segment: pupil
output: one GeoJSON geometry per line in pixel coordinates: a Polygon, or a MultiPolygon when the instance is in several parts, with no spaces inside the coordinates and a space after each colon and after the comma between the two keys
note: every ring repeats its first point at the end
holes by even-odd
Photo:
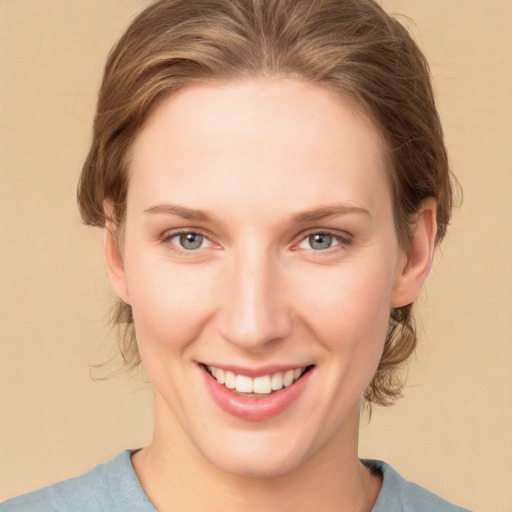
{"type": "Polygon", "coordinates": [[[327,249],[331,246],[332,242],[332,236],[328,234],[323,234],[321,233],[310,236],[310,246],[315,250],[327,249]]]}
{"type": "Polygon", "coordinates": [[[187,233],[180,236],[180,244],[186,249],[196,249],[201,246],[203,237],[196,233],[187,233]]]}

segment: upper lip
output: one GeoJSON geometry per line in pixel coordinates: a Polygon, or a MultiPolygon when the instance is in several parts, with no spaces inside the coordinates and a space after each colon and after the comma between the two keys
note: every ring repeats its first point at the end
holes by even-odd
{"type": "Polygon", "coordinates": [[[273,364],[262,366],[257,366],[237,365],[211,362],[201,362],[200,364],[217,368],[220,368],[226,371],[230,371],[238,375],[242,375],[250,377],[255,377],[267,375],[272,375],[279,372],[285,372],[289,370],[293,370],[310,366],[312,364],[273,364]]]}

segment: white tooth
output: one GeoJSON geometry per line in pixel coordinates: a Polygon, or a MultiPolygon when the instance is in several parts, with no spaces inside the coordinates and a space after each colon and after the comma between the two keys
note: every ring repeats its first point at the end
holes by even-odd
{"type": "Polygon", "coordinates": [[[284,387],[286,387],[292,384],[294,377],[294,370],[288,370],[284,375],[283,379],[283,383],[284,387]]]}
{"type": "Polygon", "coordinates": [[[269,375],[265,375],[267,376],[262,376],[254,378],[253,387],[253,392],[259,394],[268,394],[272,391],[271,384],[271,379],[269,375]]]}
{"type": "Polygon", "coordinates": [[[301,376],[302,372],[302,368],[298,368],[294,370],[294,380],[296,380],[301,376]]]}
{"type": "Polygon", "coordinates": [[[226,371],[225,374],[225,381],[224,385],[228,388],[231,389],[235,389],[235,375],[234,373],[230,371],[226,371]]]}
{"type": "Polygon", "coordinates": [[[248,393],[252,393],[253,391],[253,379],[250,377],[242,375],[237,375],[236,378],[235,385],[236,391],[241,392],[248,393]]]}
{"type": "Polygon", "coordinates": [[[215,376],[217,380],[220,384],[224,384],[225,382],[225,373],[226,373],[223,369],[219,368],[216,368],[216,374],[215,376]]]}
{"type": "Polygon", "coordinates": [[[207,366],[208,369],[211,374],[215,377],[216,377],[217,369],[217,368],[209,366],[207,366]]]}
{"type": "Polygon", "coordinates": [[[271,389],[274,390],[279,390],[283,388],[283,374],[279,372],[271,376],[271,389]]]}
{"type": "Polygon", "coordinates": [[[209,372],[212,373],[213,368],[212,367],[207,365],[206,367],[209,372]]]}

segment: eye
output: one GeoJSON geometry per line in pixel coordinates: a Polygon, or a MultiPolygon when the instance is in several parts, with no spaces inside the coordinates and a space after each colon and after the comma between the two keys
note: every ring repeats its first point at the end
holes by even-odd
{"type": "Polygon", "coordinates": [[[169,242],[174,245],[177,245],[178,247],[187,251],[193,251],[211,245],[210,241],[204,236],[199,233],[191,231],[181,232],[169,235],[166,239],[169,242]]]}
{"type": "Polygon", "coordinates": [[[316,232],[310,234],[301,241],[298,248],[305,249],[312,249],[316,251],[321,251],[326,250],[341,244],[343,241],[340,237],[328,232],[316,232]]]}

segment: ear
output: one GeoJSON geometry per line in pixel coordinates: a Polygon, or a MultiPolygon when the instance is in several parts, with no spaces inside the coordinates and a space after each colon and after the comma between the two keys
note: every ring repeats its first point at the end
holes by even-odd
{"type": "Polygon", "coordinates": [[[128,293],[123,259],[120,248],[118,246],[118,228],[112,221],[107,221],[103,229],[104,257],[107,274],[112,285],[119,298],[125,303],[129,304],[129,297],[128,293]]]}
{"type": "Polygon", "coordinates": [[[392,295],[391,306],[393,308],[404,306],[413,302],[416,298],[423,284],[427,277],[431,267],[433,255],[435,239],[437,231],[436,212],[436,202],[434,198],[427,198],[422,201],[412,228],[413,230],[410,249],[407,254],[404,252],[403,260],[398,271],[392,295]]]}

